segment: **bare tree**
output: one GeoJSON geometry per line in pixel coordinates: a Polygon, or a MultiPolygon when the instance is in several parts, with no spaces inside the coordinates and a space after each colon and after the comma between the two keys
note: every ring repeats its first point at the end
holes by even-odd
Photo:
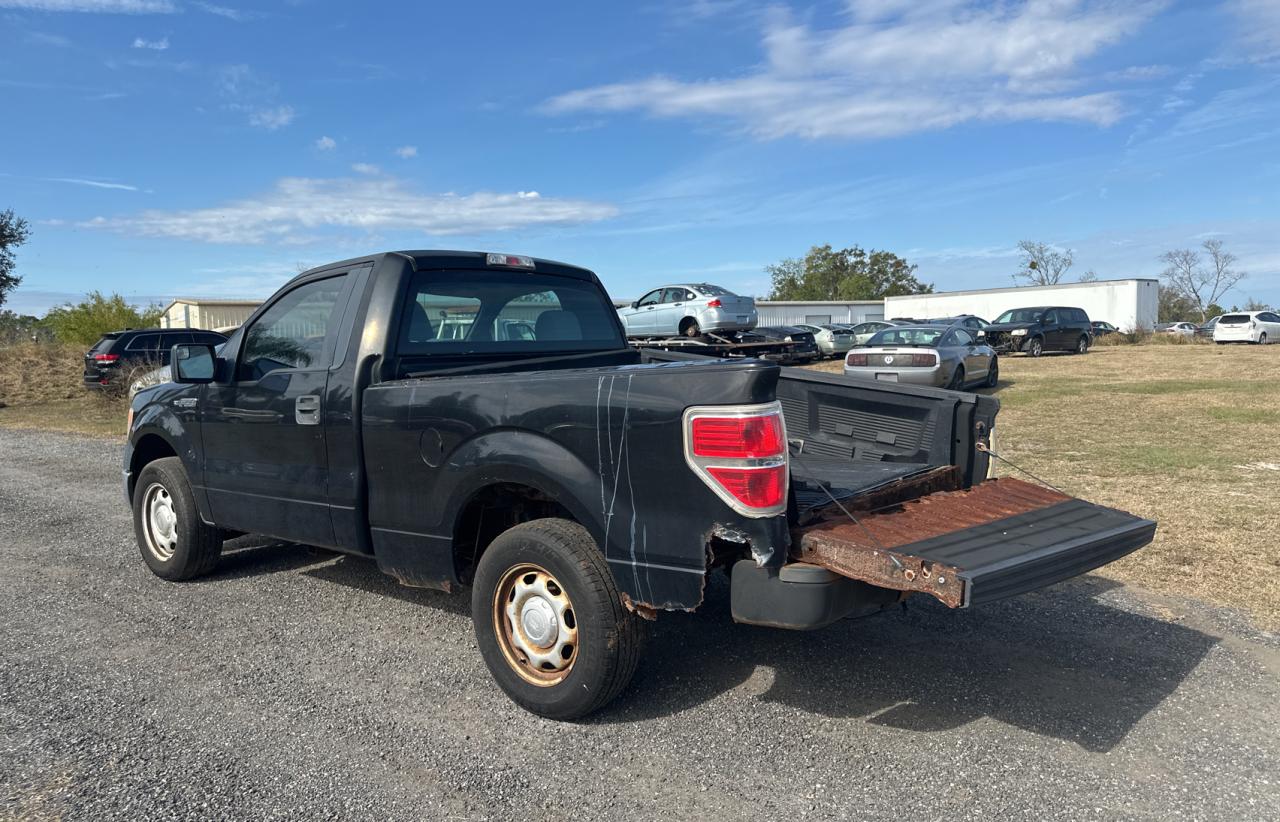
{"type": "Polygon", "coordinates": [[[1022,259],[1022,268],[1013,275],[1015,283],[1040,286],[1057,284],[1071,267],[1074,261],[1073,253],[1070,249],[1059,251],[1045,243],[1024,240],[1017,243],[1022,259]]]}
{"type": "Polygon", "coordinates": [[[1078,281],[1083,283],[1090,282],[1096,282],[1100,279],[1094,270],[1090,269],[1080,276],[1078,281]]]}
{"type": "Polygon", "coordinates": [[[1172,289],[1187,298],[1201,315],[1202,322],[1208,320],[1208,306],[1216,303],[1229,290],[1238,284],[1247,274],[1233,268],[1237,257],[1224,249],[1221,240],[1211,239],[1203,242],[1202,247],[1208,256],[1207,266],[1202,260],[1199,253],[1189,249],[1180,249],[1167,252],[1159,258],[1167,265],[1161,275],[1172,289]]]}

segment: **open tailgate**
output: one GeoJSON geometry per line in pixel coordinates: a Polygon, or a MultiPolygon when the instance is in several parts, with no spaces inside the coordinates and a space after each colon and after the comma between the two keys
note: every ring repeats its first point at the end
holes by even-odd
{"type": "Polygon", "coordinates": [[[931,594],[950,607],[965,607],[1034,590],[1081,574],[1129,554],[1152,540],[1157,523],[1116,510],[1100,506],[1013,478],[991,479],[965,490],[937,491],[863,512],[853,511],[856,523],[834,506],[828,507],[818,522],[798,528],[792,554],[796,560],[825,567],[843,576],[890,589],[931,594]]]}

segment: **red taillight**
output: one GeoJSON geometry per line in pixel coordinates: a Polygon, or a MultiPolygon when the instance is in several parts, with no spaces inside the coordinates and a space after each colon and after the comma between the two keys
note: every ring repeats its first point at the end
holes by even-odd
{"type": "Polygon", "coordinates": [[[930,354],[913,354],[910,365],[920,367],[931,367],[937,364],[937,359],[936,355],[930,354]]]}
{"type": "Polygon", "coordinates": [[[861,354],[849,353],[846,358],[846,364],[850,366],[861,367],[865,367],[867,364],[867,354],[861,354]]]}
{"type": "Polygon", "coordinates": [[[732,468],[710,467],[706,470],[725,490],[746,507],[761,509],[772,508],[785,503],[785,485],[787,468],[785,464],[780,466],[759,468],[732,468]]]}
{"type": "Polygon", "coordinates": [[[711,300],[707,303],[707,307],[712,308],[719,308],[723,305],[719,297],[711,300]]]}
{"type": "Polygon", "coordinates": [[[93,359],[97,362],[114,362],[120,359],[119,355],[115,354],[100,354],[93,354],[93,359]]]}
{"type": "Polygon", "coordinates": [[[711,406],[688,409],[685,414],[686,460],[694,470],[725,502],[744,515],[756,517],[773,516],[785,511],[789,475],[785,428],[780,405],[775,402],[765,405],[738,407],[711,406]]]}
{"type": "Polygon", "coordinates": [[[782,423],[779,415],[735,417],[695,417],[692,421],[691,442],[693,454],[699,457],[714,457],[742,459],[776,456],[784,452],[782,423]]]}

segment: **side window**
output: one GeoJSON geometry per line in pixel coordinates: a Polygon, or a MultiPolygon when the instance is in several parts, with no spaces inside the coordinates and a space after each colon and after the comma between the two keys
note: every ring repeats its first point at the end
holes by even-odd
{"type": "Polygon", "coordinates": [[[321,359],[331,319],[345,280],[344,275],[306,283],[289,292],[274,303],[247,329],[239,370],[240,380],[256,380],[275,370],[282,369],[324,367],[321,359]]]}
{"type": "Polygon", "coordinates": [[[1264,312],[1258,316],[1259,318],[1267,322],[1280,322],[1280,317],[1274,313],[1270,312],[1264,312]]]}
{"type": "Polygon", "coordinates": [[[954,344],[962,346],[974,345],[974,339],[967,331],[962,328],[956,328],[953,332],[955,341],[954,344]]]}
{"type": "Polygon", "coordinates": [[[130,340],[126,347],[126,351],[152,353],[158,350],[160,346],[159,343],[160,335],[154,334],[143,334],[135,337],[130,340]]]}
{"type": "Polygon", "coordinates": [[[174,345],[191,343],[194,336],[190,333],[183,333],[167,333],[162,335],[161,348],[162,351],[168,351],[174,345]]]}
{"type": "Polygon", "coordinates": [[[662,290],[658,289],[647,294],[638,301],[638,306],[642,307],[659,303],[662,298],[662,290]]]}
{"type": "Polygon", "coordinates": [[[662,302],[668,304],[682,302],[684,298],[685,291],[681,288],[668,288],[664,290],[662,302]]]}
{"type": "Polygon", "coordinates": [[[1045,312],[1043,319],[1044,325],[1056,325],[1059,321],[1059,316],[1057,310],[1050,310],[1045,312]]]}

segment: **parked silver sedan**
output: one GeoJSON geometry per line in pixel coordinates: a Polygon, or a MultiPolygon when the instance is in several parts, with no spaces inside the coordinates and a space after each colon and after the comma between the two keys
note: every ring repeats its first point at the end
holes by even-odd
{"type": "Polygon", "coordinates": [[[757,312],[753,298],[740,296],[718,286],[702,283],[665,286],[652,290],[629,306],[617,310],[629,337],[663,337],[678,336],[697,337],[707,332],[749,331],[757,325],[757,312]]]}
{"type": "Polygon", "coordinates": [[[855,345],[854,335],[846,329],[833,324],[821,324],[797,323],[795,326],[813,334],[816,343],[823,356],[833,357],[843,355],[855,345]]]}
{"type": "Polygon", "coordinates": [[[899,327],[883,330],[872,336],[864,347],[855,348],[845,356],[844,375],[860,378],[942,387],[958,391],[971,386],[994,387],[998,381],[998,358],[993,348],[977,340],[968,330],[960,326],[945,327],[920,325],[899,327]]]}

